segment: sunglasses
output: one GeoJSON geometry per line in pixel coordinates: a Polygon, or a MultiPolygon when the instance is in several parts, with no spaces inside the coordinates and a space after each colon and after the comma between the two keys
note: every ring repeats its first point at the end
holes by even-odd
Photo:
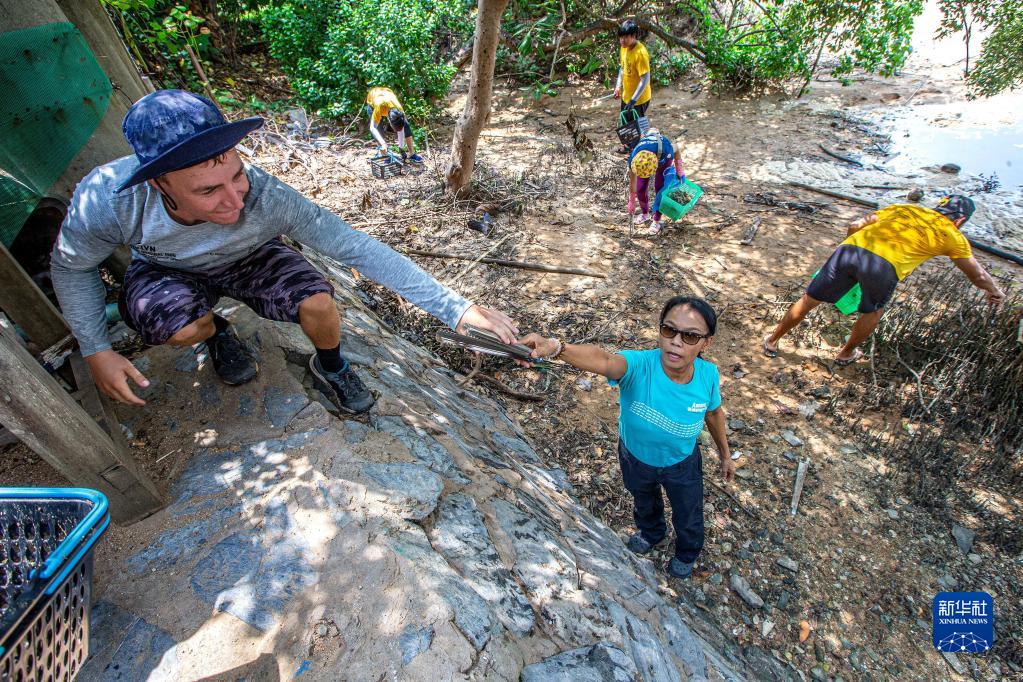
{"type": "Polygon", "coordinates": [[[710,334],[701,334],[693,332],[679,330],[668,324],[662,323],[659,329],[660,335],[666,339],[672,339],[677,335],[681,335],[682,342],[688,345],[695,345],[702,340],[710,337],[710,334]]]}

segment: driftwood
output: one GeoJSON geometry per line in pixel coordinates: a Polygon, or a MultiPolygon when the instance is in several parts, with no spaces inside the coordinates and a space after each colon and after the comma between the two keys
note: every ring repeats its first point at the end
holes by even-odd
{"type": "Polygon", "coordinates": [[[809,458],[799,460],[796,477],[790,510],[790,515],[795,516],[797,511],[801,495],[805,480],[806,473],[809,463],[809,458]]]}
{"type": "Polygon", "coordinates": [[[750,245],[753,241],[758,231],[761,224],[761,219],[758,217],[754,218],[752,223],[745,231],[740,243],[743,245],[750,245]]]}
{"type": "Polygon", "coordinates": [[[822,145],[818,147],[827,155],[831,157],[862,168],[864,165],[863,163],[850,157],[842,155],[828,149],[822,145]]]}
{"type": "Polygon", "coordinates": [[[828,196],[848,201],[871,208],[876,209],[880,206],[878,202],[842,193],[832,190],[820,188],[794,181],[789,181],[787,184],[798,188],[828,196]]]}
{"type": "MultiPolygon", "coordinates": [[[[537,263],[491,258],[480,258],[479,262],[507,267],[552,273],[571,274],[601,278],[607,278],[604,274],[577,268],[570,268],[537,263]]],[[[467,260],[471,261],[476,260],[476,257],[443,252],[436,252],[414,249],[407,249],[406,254],[436,258],[467,260]]]]}

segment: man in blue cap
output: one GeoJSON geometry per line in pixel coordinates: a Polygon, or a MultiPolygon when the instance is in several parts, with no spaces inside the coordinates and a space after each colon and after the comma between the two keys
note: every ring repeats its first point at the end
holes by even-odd
{"type": "Polygon", "coordinates": [[[143,388],[149,383],[129,360],[112,350],[106,328],[104,309],[105,288],[96,267],[123,243],[134,252],[121,293],[120,308],[123,319],[150,345],[192,345],[205,342],[215,371],[226,384],[237,385],[251,380],[258,370],[252,354],[225,319],[212,311],[220,296],[236,297],[264,318],[298,323],[317,349],[309,364],[318,387],[343,411],[355,414],[369,410],[375,399],[340,353],[340,322],[330,283],[302,255],[279,240],[281,234],[353,267],[458,330],[466,323],[494,331],[504,342],[514,342],[518,329],[506,314],[474,304],[439,283],[411,261],[317,205],[261,169],[243,163],[234,148],[244,136],[263,125],[259,117],[229,123],[214,104],[202,96],[178,90],[161,90],[143,97],[128,110],[122,130],[136,153],[93,169],[77,186],[52,254],[52,278],[58,299],[99,389],[122,403],[145,404],[129,387],[129,379],[143,388]]]}

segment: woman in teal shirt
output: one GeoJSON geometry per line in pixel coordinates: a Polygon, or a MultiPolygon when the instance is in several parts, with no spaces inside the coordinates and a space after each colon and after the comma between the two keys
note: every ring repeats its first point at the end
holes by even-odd
{"type": "Polygon", "coordinates": [[[533,357],[561,360],[583,370],[603,375],[620,388],[619,459],[625,485],[634,498],[634,518],[638,531],[629,538],[627,546],[638,554],[648,553],[667,536],[662,489],[672,505],[672,522],[676,537],[675,553],[667,568],[670,574],[681,579],[689,578],[704,541],[702,461],[698,438],[705,422],[719,452],[721,477],[732,481],[735,471],[725,433],[725,415],[720,400],[718,367],[699,356],[710,344],[716,330],[716,313],[703,299],[678,296],[667,301],[659,318],[659,348],[650,350],[627,350],[613,355],[594,345],[576,345],[530,333],[520,341],[533,349],[533,357]]]}

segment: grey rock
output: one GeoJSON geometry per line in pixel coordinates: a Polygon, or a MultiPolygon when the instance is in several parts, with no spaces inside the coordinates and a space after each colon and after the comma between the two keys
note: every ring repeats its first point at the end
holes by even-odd
{"type": "Polygon", "coordinates": [[[709,580],[712,584],[719,585],[723,582],[723,577],[721,573],[715,571],[709,578],[709,580]]]}
{"type": "Polygon", "coordinates": [[[786,609],[789,603],[791,597],[790,593],[786,590],[782,590],[777,603],[777,607],[780,611],[786,609]]]}
{"type": "Polygon", "coordinates": [[[408,623],[399,636],[399,646],[402,652],[402,665],[408,665],[417,656],[428,649],[431,645],[434,634],[434,629],[432,625],[420,628],[416,627],[414,624],[408,623]]]}
{"type": "Polygon", "coordinates": [[[792,430],[785,430],[781,432],[781,438],[785,440],[790,446],[795,447],[801,447],[804,443],[800,438],[796,436],[792,430]]]}
{"type": "Polygon", "coordinates": [[[393,435],[407,447],[412,455],[435,472],[449,479],[462,484],[468,484],[469,480],[461,474],[450,452],[440,443],[421,429],[408,426],[401,418],[394,416],[381,416],[371,413],[370,418],[370,423],[373,428],[393,435]]]}
{"type": "Polygon", "coordinates": [[[582,377],[577,379],[575,383],[576,387],[583,391],[591,391],[593,386],[592,380],[582,377]]]}
{"type": "Polygon", "coordinates": [[[620,649],[605,642],[601,642],[593,645],[563,652],[523,668],[520,677],[521,682],[630,682],[638,677],[636,666],[628,655],[620,649]]]}
{"type": "Polygon", "coordinates": [[[667,637],[667,643],[673,654],[683,662],[687,680],[700,680],[707,679],[707,670],[708,664],[707,657],[704,652],[706,645],[683,620],[677,610],[663,604],[659,609],[662,627],[667,637]]]}
{"type": "Polygon", "coordinates": [[[731,587],[751,608],[762,608],[764,604],[763,599],[757,594],[752,589],[746,580],[738,574],[732,573],[730,580],[731,587]]]}
{"type": "Polygon", "coordinates": [[[899,512],[895,509],[891,508],[885,510],[887,514],[891,520],[897,520],[899,517],[899,512]]]}
{"type": "Polygon", "coordinates": [[[738,432],[742,432],[747,429],[747,425],[743,420],[739,419],[729,419],[728,422],[728,427],[738,432]]]}
{"type": "Polygon", "coordinates": [[[815,398],[825,398],[831,395],[830,387],[826,384],[824,384],[810,391],[809,395],[815,398]]]}
{"type": "Polygon", "coordinates": [[[683,682],[669,652],[660,638],[655,635],[648,623],[640,619],[612,600],[607,605],[607,610],[628,646],[629,652],[640,674],[638,679],[648,682],[683,682]]]}
{"type": "Polygon", "coordinates": [[[315,353],[315,347],[298,324],[278,321],[273,321],[273,326],[276,333],[276,344],[280,347],[288,361],[303,366],[307,365],[310,356],[315,353]]]}
{"type": "Polygon", "coordinates": [[[462,578],[431,546],[423,530],[415,526],[394,531],[384,539],[394,552],[408,562],[410,569],[420,583],[428,586],[446,602],[451,611],[454,623],[472,646],[479,651],[485,646],[499,625],[492,620],[489,608],[484,600],[464,582],[462,578]]]}
{"type": "Polygon", "coordinates": [[[968,555],[971,551],[976,536],[975,532],[963,526],[953,523],[951,531],[954,538],[959,549],[963,555],[968,555]]]}
{"type": "Polygon", "coordinates": [[[280,429],[288,425],[295,416],[309,403],[309,399],[305,394],[288,392],[276,387],[269,387],[265,392],[263,398],[264,409],[268,420],[273,428],[280,429]]]}
{"type": "Polygon", "coordinates": [[[749,469],[744,467],[736,470],[735,473],[736,477],[744,480],[748,480],[754,477],[754,473],[749,469]]]}
{"type": "Polygon", "coordinates": [[[952,174],[958,174],[961,170],[961,165],[954,163],[944,163],[940,168],[941,172],[952,174]]]}
{"type": "Polygon", "coordinates": [[[822,669],[818,667],[813,667],[810,672],[811,678],[819,682],[826,682],[827,678],[826,673],[822,669]]]}
{"type": "Polygon", "coordinates": [[[916,188],[911,189],[907,195],[906,199],[911,202],[919,202],[926,195],[923,189],[919,187],[914,187],[916,188]]]}
{"type": "Polygon", "coordinates": [[[388,501],[402,509],[405,518],[415,521],[423,520],[434,511],[443,488],[443,482],[440,476],[420,464],[405,462],[395,463],[365,463],[361,465],[361,472],[364,477],[377,484],[388,497],[388,501]]]}
{"type": "Polygon", "coordinates": [[[773,543],[780,546],[784,544],[784,535],[780,533],[776,532],[775,533],[771,533],[770,538],[773,543]]]}
{"type": "Polygon", "coordinates": [[[437,521],[429,532],[431,544],[461,575],[468,585],[490,605],[503,625],[519,636],[527,635],[535,625],[534,613],[529,602],[496,551],[473,498],[457,493],[446,496],[440,505],[437,521]]]}
{"type": "Polygon", "coordinates": [[[944,574],[937,579],[938,584],[946,591],[954,591],[957,585],[957,582],[954,577],[950,574],[944,574]]]}
{"type": "Polygon", "coordinates": [[[978,554],[970,552],[967,556],[968,560],[975,565],[979,565],[983,561],[982,557],[978,554]]]}
{"type": "Polygon", "coordinates": [[[776,563],[783,568],[789,571],[794,572],[798,572],[799,567],[797,562],[790,558],[785,556],[782,556],[777,559],[776,563]]]}
{"type": "Polygon", "coordinates": [[[101,600],[92,607],[90,618],[90,655],[75,679],[83,682],[138,679],[138,671],[144,671],[143,678],[155,680],[171,680],[177,678],[178,657],[175,648],[176,643],[169,633],[139,617],[109,602],[101,600]]]}

